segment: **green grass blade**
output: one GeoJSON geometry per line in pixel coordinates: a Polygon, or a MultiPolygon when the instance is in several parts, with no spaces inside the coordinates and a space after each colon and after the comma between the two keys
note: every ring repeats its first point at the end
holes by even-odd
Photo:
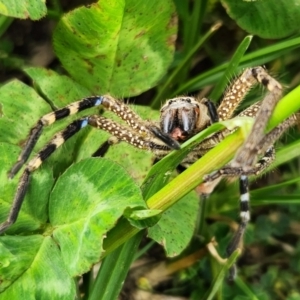
{"type": "Polygon", "coordinates": [[[153,101],[152,100],[151,107],[154,108],[159,108],[161,105],[161,103],[169,92],[169,89],[172,84],[175,80],[176,78],[186,66],[191,59],[195,54],[212,35],[215,32],[220,28],[221,24],[222,23],[216,23],[215,25],[210,28],[208,32],[204,35],[190,51],[182,60],[178,66],[173,71],[160,89],[153,101]]]}
{"type": "Polygon", "coordinates": [[[244,141],[244,135],[241,129],[238,129],[235,133],[229,136],[220,143],[217,146],[207,153],[198,161],[178,176],[162,189],[154,195],[146,202],[150,209],[159,209],[166,210],[177,201],[191,190],[200,184],[203,180],[204,175],[209,174],[213,170],[219,168],[231,160],[234,154],[244,141]]]}
{"type": "MultiPolygon", "coordinates": [[[[290,39],[258,50],[245,55],[241,60],[240,68],[246,68],[244,67],[259,65],[264,64],[281,56],[285,53],[292,50],[300,47],[300,37],[295,37],[297,38],[290,39]]],[[[194,91],[202,88],[208,85],[213,84],[218,81],[221,77],[223,72],[227,68],[229,63],[225,61],[225,63],[216,67],[193,78],[182,85],[176,90],[172,94],[172,96],[176,95],[190,91],[194,91]]]]}
{"type": "Polygon", "coordinates": [[[240,277],[237,277],[235,280],[235,284],[243,291],[246,296],[247,294],[247,299],[252,300],[258,300],[258,299],[254,293],[245,283],[240,277]]]}
{"type": "Polygon", "coordinates": [[[276,157],[275,162],[271,164],[271,165],[266,171],[266,172],[277,168],[278,166],[283,164],[297,157],[299,157],[300,141],[300,140],[297,140],[285,146],[276,152],[276,157]]]}
{"type": "Polygon", "coordinates": [[[288,94],[282,98],[276,106],[272,115],[272,117],[269,122],[267,126],[267,131],[271,130],[272,129],[287,118],[292,114],[300,110],[300,101],[299,97],[300,93],[300,85],[294,89],[288,94]]]}
{"type": "Polygon", "coordinates": [[[0,15],[0,37],[2,37],[2,36],[6,31],[10,25],[13,21],[14,20],[13,18],[2,15],[0,15]]]}
{"type": "Polygon", "coordinates": [[[222,77],[215,86],[212,92],[211,93],[209,98],[213,100],[213,101],[217,101],[222,95],[228,85],[229,78],[230,79],[236,72],[237,67],[238,67],[241,60],[249,46],[252,40],[252,36],[246,36],[237,49],[231,59],[222,77]]]}
{"type": "Polygon", "coordinates": [[[100,270],[96,278],[89,300],[105,300],[109,299],[112,300],[117,298],[121,289],[127,274],[130,266],[133,260],[140,242],[143,235],[142,231],[136,235],[128,241],[123,245],[118,248],[105,258],[102,263],[100,270]]]}
{"type": "Polygon", "coordinates": [[[198,38],[200,29],[202,24],[202,20],[204,16],[206,9],[208,0],[203,0],[201,1],[195,1],[193,4],[193,8],[191,12],[190,18],[185,21],[187,21],[184,27],[185,27],[185,36],[184,34],[185,42],[184,40],[185,47],[185,51],[190,51],[198,38]]]}
{"type": "Polygon", "coordinates": [[[211,300],[214,299],[215,294],[216,294],[224,281],[225,276],[228,274],[228,271],[233,264],[234,264],[240,253],[240,250],[236,250],[228,259],[227,261],[222,267],[217,276],[214,280],[210,288],[207,293],[203,299],[211,300]]]}

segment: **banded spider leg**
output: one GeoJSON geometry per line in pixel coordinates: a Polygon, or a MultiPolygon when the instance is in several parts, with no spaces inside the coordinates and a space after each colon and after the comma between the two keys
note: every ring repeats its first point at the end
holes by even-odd
{"type": "MultiPolygon", "coordinates": [[[[245,84],[248,81],[247,76],[254,78],[261,84],[267,88],[268,92],[262,102],[253,105],[249,108],[242,112],[239,116],[248,116],[256,118],[250,134],[243,145],[237,153],[234,159],[225,167],[205,177],[204,180],[206,184],[210,183],[214,186],[222,177],[239,177],[240,195],[240,221],[239,226],[230,243],[227,248],[226,253],[228,257],[238,248],[240,247],[247,225],[250,220],[250,202],[248,176],[253,175],[258,175],[268,167],[272,163],[275,158],[274,144],[288,128],[294,126],[297,122],[296,114],[291,116],[271,131],[265,135],[264,132],[268,121],[276,105],[282,96],[282,86],[261,67],[246,70],[240,78],[241,84],[245,84]],[[260,155],[264,156],[257,160],[260,155]]],[[[236,277],[236,267],[234,266],[230,271],[229,279],[232,280],[236,277]]],[[[223,111],[227,109],[223,107],[223,111]]]]}
{"type": "MultiPolygon", "coordinates": [[[[112,134],[117,140],[126,142],[138,148],[152,151],[155,153],[164,153],[168,152],[172,149],[179,149],[179,143],[164,133],[153,123],[143,120],[127,106],[112,97],[108,96],[97,96],[89,97],[43,116],[31,130],[29,136],[16,164],[14,165],[9,173],[9,177],[13,178],[27,160],[42,132],[44,126],[48,126],[56,121],[91,107],[101,105],[105,108],[113,112],[120,118],[126,122],[128,126],[121,125],[111,120],[99,115],[94,115],[83,117],[74,121],[63,130],[55,135],[49,143],[34,157],[30,160],[22,174],[8,217],[0,226],[0,234],[2,233],[16,221],[29,184],[30,174],[39,168],[45,159],[46,159],[59,147],[83,128],[89,125],[95,128],[103,130],[112,134]]],[[[99,152],[104,151],[100,146],[99,152]]],[[[93,156],[98,156],[96,152],[93,156]]]]}

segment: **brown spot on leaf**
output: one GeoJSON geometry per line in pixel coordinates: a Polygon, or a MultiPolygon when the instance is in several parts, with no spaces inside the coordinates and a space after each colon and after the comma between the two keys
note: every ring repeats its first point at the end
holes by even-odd
{"type": "Polygon", "coordinates": [[[174,11],[171,16],[170,20],[167,25],[167,29],[171,29],[172,28],[177,27],[178,22],[178,18],[176,13],[174,11]]]}
{"type": "Polygon", "coordinates": [[[119,59],[117,59],[116,62],[117,67],[120,67],[122,65],[122,61],[119,59]]]}
{"type": "Polygon", "coordinates": [[[146,33],[146,30],[142,30],[141,32],[137,34],[134,38],[136,39],[142,36],[146,33]]]}
{"type": "Polygon", "coordinates": [[[103,54],[100,54],[94,57],[97,59],[106,59],[107,55],[103,54]]]}
{"type": "Polygon", "coordinates": [[[132,69],[133,70],[138,70],[139,68],[139,64],[137,64],[133,66],[132,69]]]}
{"type": "Polygon", "coordinates": [[[167,40],[167,45],[172,46],[172,48],[175,44],[177,37],[177,36],[178,35],[174,34],[170,36],[169,36],[167,40]]]}
{"type": "Polygon", "coordinates": [[[88,59],[84,59],[84,61],[87,66],[88,72],[92,75],[93,75],[94,67],[95,67],[93,63],[89,60],[88,59]]]}

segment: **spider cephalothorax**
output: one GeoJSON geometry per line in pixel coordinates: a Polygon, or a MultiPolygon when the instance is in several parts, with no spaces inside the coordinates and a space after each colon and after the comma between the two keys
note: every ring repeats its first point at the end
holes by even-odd
{"type": "MultiPolygon", "coordinates": [[[[106,131],[113,136],[96,151],[92,156],[103,156],[110,145],[123,141],[135,147],[153,152],[158,160],[173,150],[179,149],[181,143],[218,120],[230,119],[239,104],[254,84],[259,83],[266,87],[268,92],[263,101],[255,104],[243,111],[240,115],[255,118],[254,126],[248,138],[237,154],[234,160],[228,165],[205,178],[206,182],[201,190],[205,194],[210,193],[216,183],[223,176],[234,176],[240,178],[240,215],[241,221],[238,229],[227,249],[227,255],[231,255],[239,246],[250,218],[248,185],[247,176],[259,174],[274,160],[274,143],[286,129],[296,124],[297,120],[294,114],[266,135],[264,131],[269,118],[277,102],[282,98],[282,87],[276,80],[269,75],[263,67],[253,67],[245,70],[229,87],[226,91],[218,109],[207,99],[199,99],[192,97],[180,97],[168,100],[161,110],[160,122],[146,121],[141,118],[126,104],[108,95],[88,97],[43,116],[31,130],[29,136],[21,154],[8,175],[12,178],[18,172],[27,160],[42,132],[42,128],[70,115],[94,106],[102,106],[106,109],[111,111],[126,123],[125,125],[99,115],[92,115],[83,117],[74,121],[62,131],[57,133],[49,143],[29,161],[22,174],[8,217],[0,226],[0,233],[2,233],[16,221],[29,183],[30,174],[34,171],[60,146],[84,127],[89,126],[106,131]],[[263,155],[261,159],[257,159],[259,155],[263,155]]],[[[181,162],[182,167],[188,167],[218,143],[227,135],[231,133],[228,129],[213,135],[197,145],[181,162]]],[[[230,276],[234,276],[233,270],[230,276]]]]}
{"type": "Polygon", "coordinates": [[[211,119],[209,115],[207,106],[205,105],[206,99],[202,100],[201,102],[192,97],[179,97],[177,98],[171,99],[166,102],[161,109],[161,117],[160,124],[161,130],[165,133],[169,134],[173,139],[180,141],[184,141],[198,132],[202,130],[211,124],[211,119]]]}

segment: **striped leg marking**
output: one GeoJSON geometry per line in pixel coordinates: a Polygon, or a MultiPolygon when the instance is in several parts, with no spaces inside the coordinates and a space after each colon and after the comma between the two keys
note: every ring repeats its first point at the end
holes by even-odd
{"type": "Polygon", "coordinates": [[[140,121],[139,117],[133,114],[129,108],[122,108],[123,104],[109,96],[90,97],[44,116],[32,130],[25,147],[17,163],[11,170],[10,175],[12,177],[17,173],[27,159],[36,143],[44,125],[49,125],[60,119],[76,113],[84,109],[101,104],[114,112],[130,125],[128,126],[121,125],[111,120],[101,116],[95,115],[84,117],[74,121],[63,130],[55,135],[51,140],[34,158],[30,160],[21,177],[8,218],[4,223],[0,224],[0,233],[3,232],[16,221],[19,212],[26,193],[30,178],[30,174],[40,167],[43,162],[59,147],[75,134],[88,125],[98,128],[110,133],[114,136],[105,143],[95,152],[93,156],[104,155],[110,145],[120,141],[124,141],[138,148],[150,150],[165,154],[175,147],[179,148],[179,144],[174,140],[162,132],[153,124],[140,121]],[[140,130],[135,131],[136,127],[140,130]]]}
{"type": "Polygon", "coordinates": [[[30,171],[26,168],[23,173],[20,179],[16,194],[8,216],[6,220],[2,223],[0,225],[0,234],[1,234],[16,221],[22,204],[29,184],[30,176],[30,171]]]}
{"type": "Polygon", "coordinates": [[[39,168],[43,161],[44,161],[59,147],[83,128],[87,126],[88,124],[88,117],[84,117],[82,118],[74,121],[70,124],[62,131],[56,134],[46,146],[28,163],[27,168],[30,172],[32,172],[39,168]]]}
{"type": "Polygon", "coordinates": [[[88,125],[88,117],[85,117],[72,122],[67,128],[60,132],[56,134],[52,140],[29,162],[22,175],[20,179],[16,193],[8,216],[7,220],[0,225],[0,234],[4,232],[8,227],[15,223],[17,219],[21,206],[25,197],[28,186],[30,179],[30,174],[41,166],[42,162],[46,159],[59,147],[67,140],[74,135],[83,128],[88,125]]]}
{"type": "MultiPolygon", "coordinates": [[[[240,217],[241,221],[240,221],[238,229],[235,233],[226,250],[227,257],[230,257],[231,254],[240,247],[243,240],[244,234],[246,230],[248,222],[250,221],[250,211],[249,202],[250,204],[249,187],[248,180],[247,176],[243,175],[242,175],[239,180],[240,184],[240,217]]],[[[237,271],[235,264],[229,271],[229,280],[231,281],[235,279],[237,271]]]]}
{"type": "Polygon", "coordinates": [[[248,223],[250,220],[250,212],[249,201],[250,203],[249,188],[248,177],[244,175],[242,175],[239,180],[240,184],[240,217],[242,222],[248,223]]]}
{"type": "Polygon", "coordinates": [[[36,144],[42,132],[44,126],[47,126],[53,123],[70,115],[76,114],[81,111],[92,107],[101,105],[105,99],[105,96],[91,96],[93,97],[88,97],[80,101],[75,102],[63,108],[50,113],[42,117],[37,123],[31,130],[28,137],[24,147],[16,163],[12,168],[9,173],[9,178],[13,178],[22,167],[27,160],[36,144]]]}
{"type": "MultiPolygon", "coordinates": [[[[159,140],[161,140],[170,147],[158,145],[157,149],[163,148],[166,149],[179,149],[180,147],[178,143],[167,135],[162,132],[152,124],[143,121],[138,115],[122,102],[108,95],[103,96],[93,96],[85,98],[84,99],[73,103],[63,108],[50,113],[42,117],[31,130],[29,136],[16,164],[12,168],[9,173],[9,177],[13,178],[27,160],[38,139],[42,132],[44,126],[48,126],[59,120],[89,108],[96,106],[102,105],[107,109],[113,112],[123,120],[135,131],[134,134],[138,133],[140,136],[148,135],[150,130],[159,140]]],[[[52,153],[64,140],[64,136],[58,136],[57,139],[52,141],[44,150],[45,153],[41,153],[41,159],[49,157],[48,152],[52,153]]],[[[72,131],[67,130],[65,134],[72,131]]],[[[119,140],[125,140],[123,137],[119,140]]],[[[152,146],[155,150],[155,145],[152,146]]],[[[38,166],[38,160],[36,162],[38,166]]]]}
{"type": "Polygon", "coordinates": [[[100,146],[92,155],[92,157],[104,157],[105,155],[108,151],[111,146],[115,144],[119,143],[119,141],[116,137],[112,136],[109,138],[103,143],[100,146]]]}

